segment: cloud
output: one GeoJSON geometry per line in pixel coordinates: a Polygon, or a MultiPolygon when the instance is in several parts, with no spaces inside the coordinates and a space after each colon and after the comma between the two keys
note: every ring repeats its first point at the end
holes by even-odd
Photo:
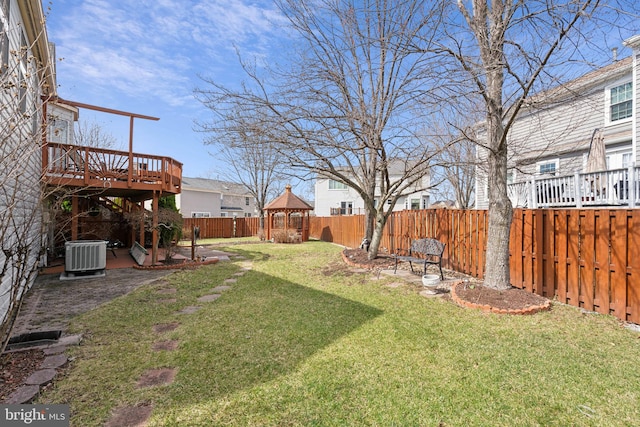
{"type": "Polygon", "coordinates": [[[239,46],[242,51],[268,56],[271,43],[278,35],[283,18],[270,2],[259,2],[244,0],[142,0],[127,2],[116,2],[105,0],[60,0],[60,4],[54,3],[48,24],[50,40],[56,43],[57,54],[65,58],[58,66],[59,83],[70,82],[96,94],[115,96],[117,92],[122,96],[154,99],[176,107],[192,102],[191,92],[197,83],[197,76],[204,71],[222,66],[232,71],[231,63],[237,64],[233,46],[239,46]]]}

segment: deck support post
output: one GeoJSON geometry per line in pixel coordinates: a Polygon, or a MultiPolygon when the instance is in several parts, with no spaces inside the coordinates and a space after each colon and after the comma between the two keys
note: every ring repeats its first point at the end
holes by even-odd
{"type": "Polygon", "coordinates": [[[157,191],[153,191],[152,218],[152,265],[156,265],[158,258],[158,234],[159,194],[157,191]]]}
{"type": "Polygon", "coordinates": [[[139,234],[139,242],[144,248],[145,244],[145,228],[144,207],[144,202],[139,202],[136,206],[136,207],[140,212],[139,234]]]}

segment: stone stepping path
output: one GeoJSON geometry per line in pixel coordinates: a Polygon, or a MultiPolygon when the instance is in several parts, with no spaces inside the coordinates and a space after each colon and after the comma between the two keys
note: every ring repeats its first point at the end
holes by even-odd
{"type": "Polygon", "coordinates": [[[59,354],[63,353],[66,349],[66,346],[62,346],[57,346],[44,349],[43,352],[46,356],[59,354]]]}
{"type": "Polygon", "coordinates": [[[391,283],[384,285],[389,288],[397,288],[403,286],[403,283],[399,282],[395,282],[391,283]]]}
{"type": "Polygon", "coordinates": [[[47,356],[41,364],[40,367],[43,369],[53,369],[61,367],[67,363],[68,359],[66,355],[62,354],[57,354],[55,355],[47,356]]]}
{"type": "Polygon", "coordinates": [[[56,343],[42,349],[46,356],[40,365],[38,370],[32,374],[25,380],[23,385],[14,391],[9,398],[5,400],[4,404],[26,404],[30,403],[39,395],[41,387],[51,382],[57,373],[56,369],[65,365],[68,361],[67,355],[63,354],[67,347],[73,345],[78,345],[82,339],[82,335],[71,335],[60,338],[56,343]]]}
{"type": "Polygon", "coordinates": [[[423,290],[419,292],[419,295],[425,297],[429,298],[438,297],[443,295],[443,293],[440,293],[434,290],[426,289],[428,290],[423,290]]]}
{"type": "Polygon", "coordinates": [[[153,328],[154,332],[159,333],[167,332],[172,331],[176,329],[180,326],[180,324],[176,322],[172,322],[174,323],[169,323],[159,324],[153,325],[153,328]]]}
{"type": "Polygon", "coordinates": [[[56,374],[57,373],[55,369],[44,369],[36,371],[32,374],[25,380],[25,384],[30,385],[45,385],[52,381],[56,374]]]}
{"type": "Polygon", "coordinates": [[[103,427],[141,427],[145,426],[152,413],[153,407],[152,405],[141,405],[137,406],[124,406],[116,409],[113,413],[111,417],[103,427]]]}
{"type": "Polygon", "coordinates": [[[152,347],[153,351],[171,351],[176,350],[179,344],[180,343],[176,340],[168,340],[164,341],[159,341],[154,343],[152,347]]]}
{"type": "Polygon", "coordinates": [[[179,314],[192,314],[196,312],[202,308],[199,306],[188,306],[177,312],[179,314]]]}
{"type": "Polygon", "coordinates": [[[209,295],[205,295],[201,297],[198,298],[198,301],[201,302],[211,302],[217,300],[220,296],[221,298],[221,294],[211,294],[209,295]]]}
{"type": "MultiPolygon", "coordinates": [[[[151,415],[153,407],[150,405],[128,406],[124,406],[116,409],[110,419],[105,425],[107,427],[145,426],[151,415]]],[[[174,380],[177,372],[177,368],[159,368],[147,370],[139,379],[136,384],[138,388],[143,388],[161,385],[171,384],[174,380]]],[[[229,285],[237,282],[236,277],[242,277],[251,267],[245,267],[240,271],[235,273],[233,278],[224,279],[224,285],[220,285],[215,287],[211,290],[212,294],[204,295],[198,298],[198,302],[211,302],[216,300],[222,296],[220,293],[232,289],[229,285]]],[[[179,345],[179,340],[165,340],[155,342],[152,347],[152,351],[172,351],[177,349],[179,345]]],[[[153,326],[153,330],[157,333],[169,332],[174,330],[179,326],[178,322],[163,324],[157,324],[153,326]]],[[[202,307],[198,306],[188,306],[177,312],[180,314],[191,314],[196,312],[202,307]]],[[[164,288],[157,291],[158,294],[165,295],[178,293],[176,288],[164,288]]],[[[174,298],[170,298],[157,301],[163,303],[174,303],[178,301],[174,298]]]]}
{"type": "Polygon", "coordinates": [[[175,298],[170,298],[166,299],[162,299],[157,301],[159,303],[163,304],[167,304],[176,303],[177,301],[177,299],[175,298]]]}
{"type": "Polygon", "coordinates": [[[23,385],[14,392],[4,403],[9,404],[24,404],[32,402],[39,394],[40,390],[40,385],[23,385]]]}
{"type": "Polygon", "coordinates": [[[172,368],[159,368],[157,369],[150,369],[144,372],[136,384],[137,388],[143,388],[161,385],[171,384],[174,380],[178,369],[172,368]]]}

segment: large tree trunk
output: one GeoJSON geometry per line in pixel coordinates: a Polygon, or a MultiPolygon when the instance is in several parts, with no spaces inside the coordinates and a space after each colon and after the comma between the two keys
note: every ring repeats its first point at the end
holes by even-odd
{"type": "Polygon", "coordinates": [[[488,236],[486,257],[485,286],[495,289],[504,290],[511,287],[510,280],[509,252],[510,230],[513,214],[512,205],[507,192],[507,150],[506,137],[502,121],[502,108],[496,108],[487,116],[487,128],[488,146],[493,148],[489,151],[488,164],[488,191],[489,195],[488,224],[488,236]]]}
{"type": "Polygon", "coordinates": [[[384,228],[386,224],[388,217],[382,210],[376,212],[375,228],[374,228],[369,249],[368,255],[368,259],[371,260],[376,258],[378,254],[380,244],[384,228]]]}
{"type": "MultiPolygon", "coordinates": [[[[365,234],[363,237],[367,239],[371,242],[373,238],[374,229],[373,228],[373,223],[374,223],[373,219],[373,215],[372,215],[375,211],[372,212],[372,210],[367,208],[365,208],[364,221],[364,230],[365,234]]],[[[371,244],[370,247],[371,249],[371,244]]]]}

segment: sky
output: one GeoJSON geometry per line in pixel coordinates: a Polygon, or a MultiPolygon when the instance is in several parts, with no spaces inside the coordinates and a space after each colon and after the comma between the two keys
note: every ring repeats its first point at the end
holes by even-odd
{"type": "MultiPolygon", "coordinates": [[[[284,20],[270,0],[146,0],[124,1],[102,0],[43,0],[49,40],[56,45],[58,94],[63,99],[160,118],[156,121],[136,119],[134,125],[133,150],[138,153],[168,156],[183,163],[183,176],[227,179],[223,175],[224,165],[209,153],[211,147],[205,145],[206,134],[196,131],[195,121],[207,121],[208,111],[193,95],[194,89],[208,87],[201,77],[207,77],[229,86],[238,85],[242,79],[236,49],[245,57],[268,62],[274,59],[272,52],[279,52],[284,20]]],[[[128,150],[129,121],[127,117],[98,113],[81,108],[80,119],[99,124],[107,132],[113,135],[118,142],[117,149],[128,150]]]]}

